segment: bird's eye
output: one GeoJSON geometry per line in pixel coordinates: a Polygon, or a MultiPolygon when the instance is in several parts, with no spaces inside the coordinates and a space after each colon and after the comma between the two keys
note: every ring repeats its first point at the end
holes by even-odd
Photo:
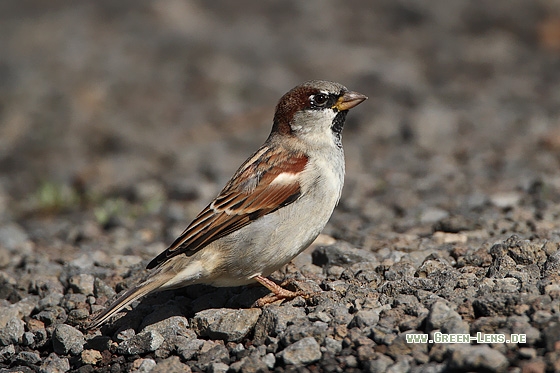
{"type": "Polygon", "coordinates": [[[318,107],[322,107],[326,105],[329,97],[325,94],[319,93],[320,94],[311,95],[310,97],[310,101],[312,105],[318,107]]]}

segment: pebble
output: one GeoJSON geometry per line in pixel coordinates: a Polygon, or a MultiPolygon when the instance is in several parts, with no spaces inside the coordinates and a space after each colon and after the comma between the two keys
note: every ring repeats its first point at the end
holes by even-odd
{"type": "Polygon", "coordinates": [[[62,354],[66,354],[70,353],[74,355],[80,354],[82,352],[85,341],[84,337],[80,331],[69,325],[64,324],[60,324],[55,327],[52,338],[53,342],[53,348],[56,353],[62,354]]]}
{"type": "Polygon", "coordinates": [[[190,373],[192,372],[191,368],[187,365],[182,363],[178,356],[173,356],[158,362],[156,366],[148,372],[153,373],[190,373]]]}
{"type": "Polygon", "coordinates": [[[148,321],[151,319],[151,315],[149,315],[143,320],[143,325],[140,325],[140,330],[147,332],[152,330],[160,333],[165,339],[169,339],[175,336],[184,336],[188,338],[196,338],[195,334],[189,327],[188,319],[183,316],[171,316],[157,322],[151,323],[148,321]],[[145,324],[147,326],[142,326],[145,324]]]}
{"type": "Polygon", "coordinates": [[[5,346],[18,343],[22,338],[25,332],[25,323],[20,319],[16,317],[10,318],[3,327],[0,327],[0,346],[5,346]]]}
{"type": "Polygon", "coordinates": [[[378,355],[375,359],[366,361],[363,364],[364,372],[374,373],[378,373],[387,372],[389,367],[394,364],[394,361],[389,357],[385,355],[378,355]]]}
{"type": "Polygon", "coordinates": [[[213,339],[220,339],[226,341],[240,341],[251,331],[257,322],[262,311],[255,308],[234,310],[236,309],[225,309],[211,309],[197,312],[192,320],[192,327],[198,336],[209,337],[213,339]]]}
{"type": "Polygon", "coordinates": [[[178,345],[177,350],[178,354],[186,361],[193,359],[197,355],[201,348],[204,344],[204,340],[198,339],[191,339],[189,340],[185,340],[184,343],[178,345]]]}
{"type": "Polygon", "coordinates": [[[230,365],[230,370],[234,372],[267,372],[269,368],[266,362],[261,358],[257,356],[252,355],[250,356],[244,357],[240,360],[230,365]]]}
{"type": "Polygon", "coordinates": [[[13,344],[0,348],[0,362],[4,362],[10,360],[15,354],[15,348],[13,344]]]}
{"type": "Polygon", "coordinates": [[[330,337],[326,337],[324,343],[326,351],[332,354],[333,355],[337,355],[341,352],[342,348],[342,341],[334,339],[335,338],[330,337]]]}
{"type": "Polygon", "coordinates": [[[504,192],[500,193],[497,193],[490,196],[490,202],[497,207],[502,208],[510,208],[516,206],[519,202],[522,196],[518,193],[512,192],[504,192]]]}
{"type": "Polygon", "coordinates": [[[80,355],[81,361],[83,364],[88,365],[95,365],[102,360],[102,356],[100,352],[96,350],[83,350],[80,355]]]}
{"type": "Polygon", "coordinates": [[[61,373],[66,372],[70,370],[70,364],[69,359],[64,357],[60,357],[55,353],[51,353],[42,363],[39,369],[39,373],[61,373]]]}
{"type": "Polygon", "coordinates": [[[463,371],[485,371],[496,372],[503,371],[508,366],[508,362],[506,358],[503,354],[496,350],[484,345],[480,346],[465,345],[454,350],[448,365],[450,370],[463,371]]]}
{"type": "Polygon", "coordinates": [[[555,351],[556,352],[560,334],[560,322],[555,322],[544,329],[542,333],[542,337],[546,350],[550,352],[555,351]]]}
{"type": "Polygon", "coordinates": [[[220,343],[210,341],[206,341],[203,345],[198,355],[197,364],[202,370],[207,370],[209,366],[213,363],[218,362],[229,364],[230,360],[229,353],[228,349],[222,344],[220,343]]]}
{"type": "Polygon", "coordinates": [[[8,223],[0,225],[0,246],[6,249],[12,253],[16,253],[19,255],[28,255],[32,253],[33,249],[33,245],[28,236],[26,232],[22,227],[17,224],[13,223],[8,223]]]}
{"type": "Polygon", "coordinates": [[[288,326],[285,331],[282,335],[281,340],[282,344],[286,346],[298,341],[307,337],[312,337],[322,343],[326,337],[328,333],[328,324],[320,321],[316,321],[312,323],[308,321],[302,321],[288,326]]]}
{"type": "Polygon", "coordinates": [[[268,353],[263,357],[263,361],[269,369],[273,369],[276,363],[276,358],[274,354],[272,353],[268,353]]]}
{"type": "Polygon", "coordinates": [[[322,355],[319,344],[317,342],[314,337],[306,337],[290,345],[283,350],[280,354],[280,356],[283,360],[285,364],[291,364],[296,366],[310,364],[319,360],[322,355]]]}
{"type": "Polygon", "coordinates": [[[81,294],[88,295],[94,295],[94,285],[95,279],[93,275],[89,274],[78,274],[70,277],[68,281],[71,289],[76,292],[81,294]]]}
{"type": "Polygon", "coordinates": [[[375,311],[369,310],[359,310],[354,316],[348,327],[350,328],[354,327],[363,328],[375,325],[379,320],[379,313],[375,311]]]}
{"type": "Polygon", "coordinates": [[[46,309],[33,316],[33,317],[47,325],[59,324],[64,323],[67,319],[67,314],[64,308],[57,306],[53,306],[46,309]]]}
{"type": "Polygon", "coordinates": [[[350,244],[343,241],[337,241],[335,244],[327,246],[320,246],[312,252],[312,263],[317,266],[325,267],[336,266],[347,266],[358,263],[367,262],[378,263],[377,256],[366,250],[357,249],[351,246],[350,244]]]}
{"type": "Polygon", "coordinates": [[[141,359],[136,359],[132,364],[132,370],[130,371],[137,373],[148,373],[152,371],[156,366],[156,361],[152,359],[148,358],[139,358],[141,359]]]}
{"type": "Polygon", "coordinates": [[[149,352],[155,351],[163,344],[164,340],[163,336],[156,331],[152,330],[137,334],[130,338],[123,341],[118,345],[117,350],[120,353],[128,355],[141,354],[149,352]]]}
{"type": "Polygon", "coordinates": [[[39,353],[35,352],[26,351],[22,351],[16,355],[16,362],[26,365],[33,365],[37,364],[41,362],[41,358],[39,353]]]}
{"type": "Polygon", "coordinates": [[[226,373],[229,369],[229,365],[221,362],[217,362],[210,364],[210,365],[208,369],[208,373],[226,373]]]}
{"type": "Polygon", "coordinates": [[[462,321],[461,316],[457,312],[453,310],[443,302],[437,301],[432,306],[429,313],[426,321],[427,323],[427,330],[429,331],[437,329],[441,329],[445,324],[453,320],[458,321],[462,321]]]}

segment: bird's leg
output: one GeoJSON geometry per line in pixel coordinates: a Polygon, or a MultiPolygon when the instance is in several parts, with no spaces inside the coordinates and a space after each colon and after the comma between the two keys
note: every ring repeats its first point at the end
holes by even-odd
{"type": "Polygon", "coordinates": [[[263,297],[259,299],[255,302],[255,306],[259,307],[263,307],[264,305],[272,303],[278,300],[285,299],[292,299],[298,296],[302,296],[306,298],[311,295],[304,291],[291,291],[283,288],[277,284],[273,281],[265,277],[259,275],[254,277],[254,279],[271,291],[274,294],[263,297]]]}

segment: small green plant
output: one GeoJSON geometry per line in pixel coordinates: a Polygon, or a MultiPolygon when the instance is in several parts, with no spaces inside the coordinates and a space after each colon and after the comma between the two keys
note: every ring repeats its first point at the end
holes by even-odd
{"type": "Polygon", "coordinates": [[[78,195],[74,189],[68,185],[48,181],[44,181],[38,188],[33,198],[33,203],[38,210],[46,212],[58,211],[64,209],[70,208],[75,206],[79,203],[80,199],[78,195]]]}
{"type": "Polygon", "coordinates": [[[102,226],[108,223],[112,217],[124,214],[127,207],[127,202],[122,198],[111,198],[103,201],[101,205],[95,208],[94,209],[94,214],[97,222],[102,226]]]}

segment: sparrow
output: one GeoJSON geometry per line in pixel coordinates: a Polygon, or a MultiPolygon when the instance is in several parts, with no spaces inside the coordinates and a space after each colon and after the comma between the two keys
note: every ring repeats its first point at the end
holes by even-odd
{"type": "Polygon", "coordinates": [[[257,301],[256,305],[261,306],[280,299],[290,299],[303,294],[285,289],[266,277],[286,264],[310,245],[326,225],[340,199],[344,180],[345,166],[342,142],[342,131],[348,111],[368,98],[364,94],[350,91],[341,84],[314,79],[297,86],[285,94],[276,106],[271,133],[262,146],[244,162],[216,198],[204,208],[177,239],[164,251],[155,257],[147,266],[151,271],[147,279],[123,293],[105,310],[93,318],[88,328],[99,327],[115,314],[139,298],[151,293],[196,284],[206,284],[218,287],[232,287],[258,282],[270,290],[272,294],[257,301]]]}

